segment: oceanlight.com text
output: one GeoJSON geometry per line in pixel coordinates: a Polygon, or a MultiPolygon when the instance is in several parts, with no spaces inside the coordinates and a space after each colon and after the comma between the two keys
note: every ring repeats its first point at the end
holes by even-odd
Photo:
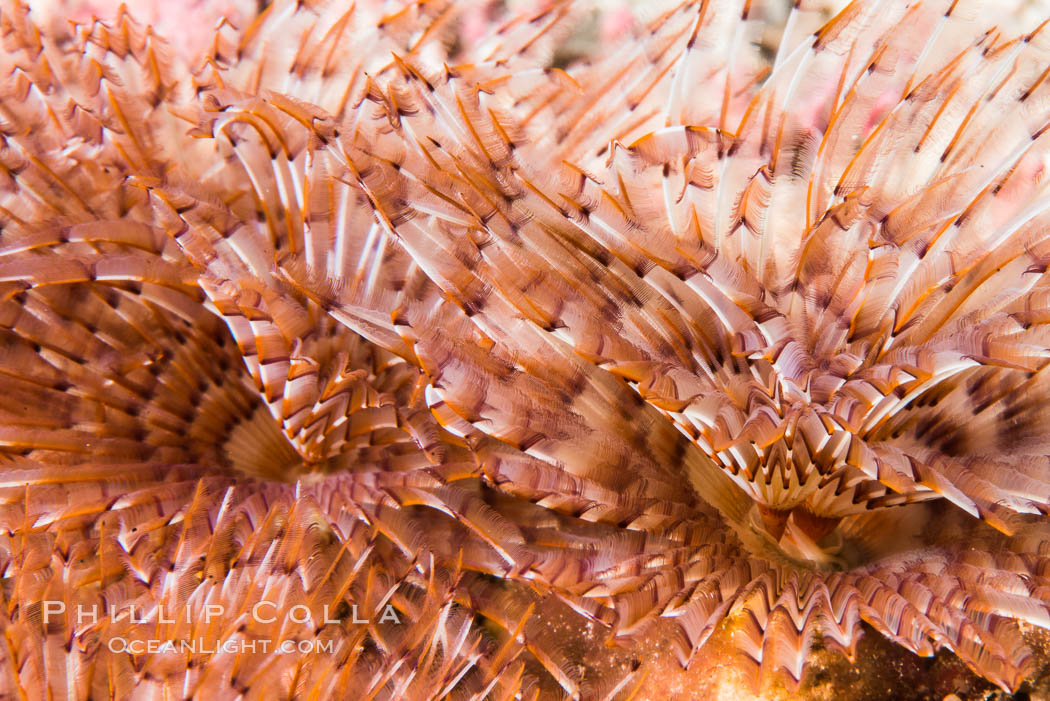
{"type": "Polygon", "coordinates": [[[284,640],[276,643],[269,639],[216,641],[201,639],[179,640],[131,640],[121,637],[113,637],[106,644],[111,653],[129,653],[135,655],[173,653],[206,654],[268,654],[272,652],[283,654],[333,653],[335,649],[333,640],[284,640]]]}

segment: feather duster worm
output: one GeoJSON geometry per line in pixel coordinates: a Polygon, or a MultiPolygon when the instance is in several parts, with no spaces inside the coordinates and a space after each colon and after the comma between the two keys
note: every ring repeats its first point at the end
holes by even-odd
{"type": "Polygon", "coordinates": [[[1048,401],[1050,206],[1044,174],[1050,121],[1050,37],[1042,26],[1015,39],[984,29],[973,6],[946,0],[854,3],[813,35],[800,30],[798,3],[767,73],[752,48],[751,2],[686,2],[652,21],[638,42],[562,72],[549,59],[578,8],[567,3],[509,20],[450,57],[457,8],[437,0],[390,8],[279,0],[241,33],[223,24],[192,77],[163,41],[130,17],[40,32],[23,6],[4,4],[0,102],[0,573],[0,689],[5,697],[133,698],[511,698],[655,696],[668,662],[694,669],[713,646],[764,694],[806,682],[817,648],[854,659],[864,626],[920,656],[947,650],[989,682],[1012,691],[1041,674],[1030,631],[1050,627],[1050,457],[1048,401]]]}

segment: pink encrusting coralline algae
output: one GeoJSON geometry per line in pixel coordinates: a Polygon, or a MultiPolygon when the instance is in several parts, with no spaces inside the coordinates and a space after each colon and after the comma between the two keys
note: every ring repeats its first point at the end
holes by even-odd
{"type": "Polygon", "coordinates": [[[690,0],[650,16],[567,1],[532,5],[278,1],[261,11],[198,5],[122,9],[106,21],[0,2],[0,601],[0,698],[652,698],[916,698],[1046,692],[1050,619],[1050,201],[1050,28],[994,29],[988,5],[955,0],[853,2],[832,17],[796,2],[770,41],[777,2],[690,0]]]}

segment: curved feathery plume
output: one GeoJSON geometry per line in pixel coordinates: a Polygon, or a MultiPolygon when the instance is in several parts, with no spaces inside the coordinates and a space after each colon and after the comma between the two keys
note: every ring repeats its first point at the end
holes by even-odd
{"type": "Polygon", "coordinates": [[[1030,643],[1050,622],[1050,418],[1046,383],[1050,201],[1046,180],[1050,38],[1042,26],[1013,39],[981,25],[975,4],[948,1],[855,2],[813,34],[805,35],[806,7],[796,2],[780,47],[767,68],[754,45],[758,8],[742,0],[686,2],[653,19],[636,42],[561,70],[551,62],[585,7],[567,2],[505,20],[474,46],[455,43],[461,9],[441,0],[385,6],[278,0],[241,31],[223,22],[192,73],[166,43],[123,11],[111,22],[38,29],[27,7],[3,4],[0,116],[0,486],[0,695],[31,697],[660,698],[668,668],[695,684],[706,656],[717,655],[750,693],[806,692],[819,658],[856,657],[865,628],[922,657],[946,650],[986,681],[1010,692],[1038,681],[1047,660],[1030,643]]]}

